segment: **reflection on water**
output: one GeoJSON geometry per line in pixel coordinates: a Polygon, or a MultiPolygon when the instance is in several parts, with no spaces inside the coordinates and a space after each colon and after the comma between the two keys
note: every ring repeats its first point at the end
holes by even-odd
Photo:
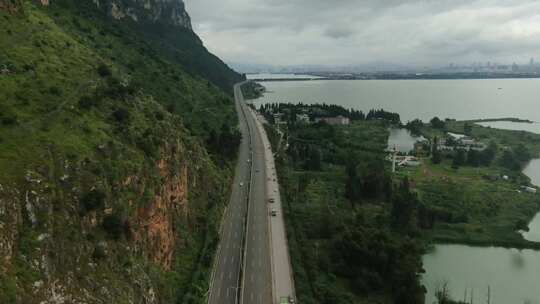
{"type": "Polygon", "coordinates": [[[426,303],[430,304],[435,302],[434,296],[436,289],[446,282],[450,290],[450,295],[457,300],[462,300],[466,292],[468,300],[473,293],[474,303],[487,303],[488,285],[491,290],[491,303],[519,303],[540,304],[540,292],[538,288],[538,282],[540,282],[540,251],[509,249],[493,247],[474,247],[462,245],[437,245],[434,252],[427,254],[423,257],[424,267],[426,271],[422,279],[427,290],[426,303]]]}
{"type": "Polygon", "coordinates": [[[523,171],[524,174],[528,176],[531,180],[531,183],[536,186],[540,187],[540,159],[533,159],[525,168],[523,171]]]}
{"type": "Polygon", "coordinates": [[[511,117],[540,121],[540,104],[537,99],[540,94],[540,79],[489,79],[487,80],[368,80],[364,81],[352,80],[335,81],[335,80],[275,82],[267,82],[263,85],[273,94],[266,94],[257,101],[263,103],[287,102],[294,103],[322,103],[337,104],[348,108],[352,108],[366,112],[372,109],[383,109],[400,114],[403,123],[418,118],[426,122],[436,116],[442,119],[447,118],[454,118],[460,120],[511,117]]]}
{"type": "Polygon", "coordinates": [[[392,128],[389,135],[388,142],[388,147],[392,149],[394,147],[400,152],[407,153],[414,149],[414,144],[423,137],[418,137],[412,136],[408,130],[402,129],[392,128]]]}
{"type": "Polygon", "coordinates": [[[531,241],[536,242],[540,242],[540,213],[538,213],[528,225],[529,231],[523,232],[522,234],[525,239],[531,241]]]}
{"type": "MultiPolygon", "coordinates": [[[[526,240],[537,242],[540,242],[540,213],[538,213],[529,224],[529,231],[521,233],[526,240]]],[[[523,172],[526,175],[530,178],[533,185],[540,186],[540,159],[534,159],[527,165],[523,172]]]]}

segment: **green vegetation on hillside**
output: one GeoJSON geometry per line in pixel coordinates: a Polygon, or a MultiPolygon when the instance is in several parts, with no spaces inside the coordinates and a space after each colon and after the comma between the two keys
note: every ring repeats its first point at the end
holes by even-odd
{"type": "Polygon", "coordinates": [[[181,29],[168,27],[165,37],[139,32],[135,24],[112,21],[90,1],[59,0],[44,8],[33,1],[22,1],[17,12],[0,10],[0,173],[0,223],[0,253],[7,258],[0,262],[0,303],[31,303],[45,301],[56,295],[78,302],[128,303],[153,297],[161,303],[203,303],[214,250],[217,244],[218,223],[227,197],[238,140],[237,121],[231,97],[221,90],[239,77],[217,60],[207,60],[199,41],[193,33],[180,33],[177,41],[167,46],[171,41],[160,40],[181,29]],[[204,65],[193,58],[199,56],[204,65]]]}

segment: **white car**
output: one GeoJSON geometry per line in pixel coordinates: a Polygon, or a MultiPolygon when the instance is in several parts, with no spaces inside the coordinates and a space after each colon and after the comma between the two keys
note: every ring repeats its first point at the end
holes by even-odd
{"type": "Polygon", "coordinates": [[[242,182],[240,182],[240,186],[243,187],[244,185],[244,183],[242,182]]]}

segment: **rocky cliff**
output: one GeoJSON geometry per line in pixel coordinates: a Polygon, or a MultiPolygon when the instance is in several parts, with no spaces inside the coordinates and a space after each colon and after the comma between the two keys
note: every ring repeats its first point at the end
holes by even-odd
{"type": "MultiPolygon", "coordinates": [[[[126,16],[119,20],[104,6],[112,8],[115,1],[30,0],[26,1],[0,0],[0,71],[0,303],[203,303],[216,242],[220,216],[227,200],[233,158],[208,149],[206,143],[223,129],[229,135],[237,125],[232,99],[212,81],[201,77],[205,73],[189,60],[180,62],[173,54],[193,52],[163,40],[151,31],[140,32],[142,24],[156,22],[168,29],[170,34],[192,33],[181,1],[117,1],[116,10],[126,16]]],[[[211,69],[224,72],[231,81],[238,76],[217,61],[203,61],[211,69]]],[[[193,33],[183,36],[194,48],[201,43],[193,33]]]]}

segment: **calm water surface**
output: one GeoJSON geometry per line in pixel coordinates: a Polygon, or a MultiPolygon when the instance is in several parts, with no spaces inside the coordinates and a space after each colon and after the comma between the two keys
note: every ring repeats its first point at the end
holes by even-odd
{"type": "Polygon", "coordinates": [[[466,291],[469,299],[472,289],[474,294],[474,303],[487,303],[488,284],[491,289],[491,304],[540,304],[540,252],[531,250],[524,250],[497,248],[493,247],[483,248],[460,245],[437,245],[434,251],[423,257],[424,267],[427,271],[423,278],[423,282],[427,289],[426,304],[434,303],[434,291],[445,282],[448,282],[451,296],[457,300],[462,300],[466,291]]]}
{"type": "MultiPolygon", "coordinates": [[[[536,186],[540,187],[540,159],[534,159],[527,165],[523,172],[526,175],[531,179],[531,183],[536,186]]],[[[540,213],[538,213],[529,224],[529,231],[522,233],[523,237],[528,240],[536,242],[540,242],[540,213]]]]}
{"type": "MultiPolygon", "coordinates": [[[[340,81],[321,80],[316,81],[274,82],[263,83],[272,92],[259,99],[260,103],[278,102],[331,103],[365,111],[382,108],[386,110],[399,113],[403,122],[418,118],[427,121],[436,116],[441,118],[474,119],[514,117],[540,122],[540,79],[499,79],[495,80],[398,80],[340,81]]],[[[474,289],[474,303],[487,303],[488,284],[491,288],[492,304],[540,304],[540,251],[497,248],[474,247],[462,245],[436,245],[434,251],[423,257],[425,273],[422,279],[428,291],[426,303],[433,303],[435,289],[447,280],[454,299],[462,300],[466,291],[469,298],[474,289]]],[[[415,140],[406,130],[395,130],[390,133],[389,145],[397,144],[400,150],[410,150],[415,140]]],[[[502,122],[490,123],[495,128],[523,130],[540,133],[540,124],[521,124],[502,122]]],[[[532,179],[533,183],[540,186],[540,160],[535,160],[523,171],[532,179]]],[[[540,215],[530,223],[531,232],[525,237],[540,241],[540,215]]]]}
{"type": "Polygon", "coordinates": [[[320,79],[323,77],[309,75],[295,74],[282,74],[266,73],[262,73],[260,74],[247,74],[247,79],[320,79]]]}
{"type": "Polygon", "coordinates": [[[540,123],[534,122],[536,123],[526,123],[506,121],[499,121],[495,122],[486,122],[476,123],[479,125],[498,129],[509,130],[527,131],[530,132],[540,134],[540,123]]]}
{"type": "Polygon", "coordinates": [[[407,153],[414,149],[414,145],[419,139],[418,137],[412,136],[408,130],[402,129],[393,128],[389,130],[390,132],[388,140],[388,147],[392,149],[395,147],[397,151],[407,153]]]}
{"type": "Polygon", "coordinates": [[[365,111],[375,108],[383,108],[389,111],[398,112],[404,122],[417,118],[427,121],[435,116],[442,118],[471,119],[513,117],[540,122],[540,79],[490,79],[487,80],[339,80],[298,81],[290,82],[267,82],[263,83],[271,93],[266,94],[259,101],[264,103],[269,102],[290,102],[319,103],[323,102],[336,104],[365,111]]]}

